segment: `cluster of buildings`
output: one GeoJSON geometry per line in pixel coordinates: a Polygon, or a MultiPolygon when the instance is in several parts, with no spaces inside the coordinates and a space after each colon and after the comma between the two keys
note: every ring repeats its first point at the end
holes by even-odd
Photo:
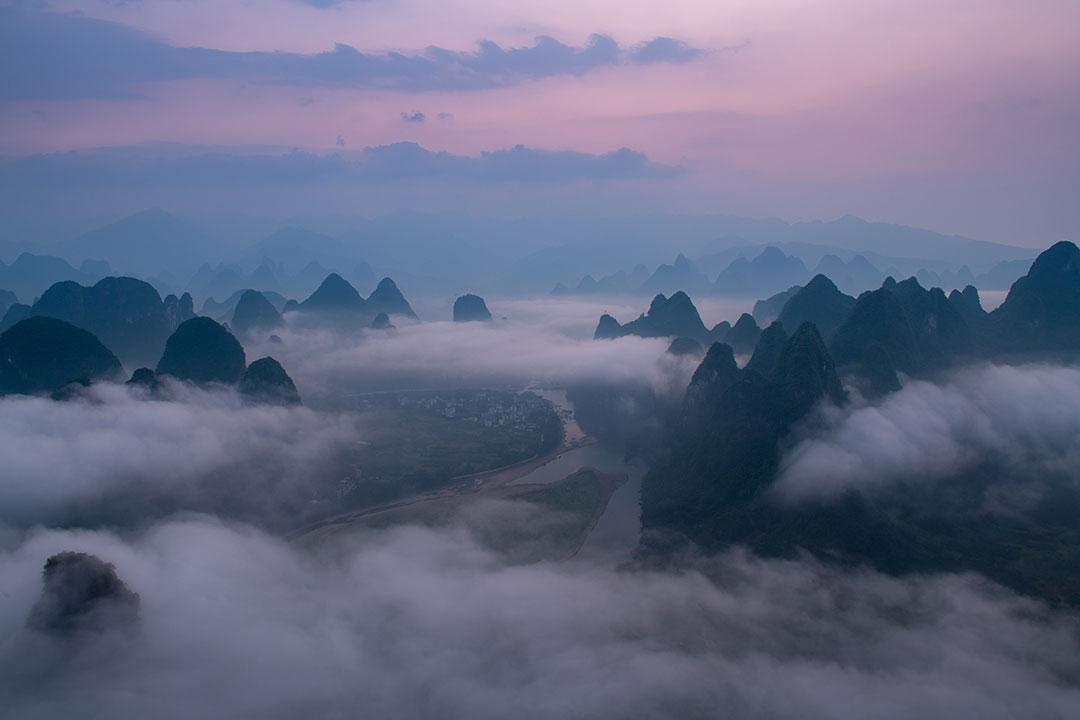
{"type": "Polygon", "coordinates": [[[552,403],[532,392],[517,393],[494,390],[448,390],[444,391],[410,391],[382,394],[365,398],[365,404],[372,407],[385,407],[391,404],[401,408],[436,414],[446,418],[476,422],[486,427],[510,427],[518,429],[539,431],[556,416],[552,403]]]}

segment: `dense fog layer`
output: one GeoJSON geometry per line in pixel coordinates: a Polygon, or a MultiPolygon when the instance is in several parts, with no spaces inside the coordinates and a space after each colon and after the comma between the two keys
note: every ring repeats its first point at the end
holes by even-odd
{"type": "Polygon", "coordinates": [[[830,570],[809,562],[762,562],[734,552],[681,574],[624,572],[584,565],[507,566],[461,531],[437,532],[406,527],[362,538],[316,560],[279,539],[207,518],[170,521],[128,540],[103,532],[41,531],[0,556],[5,598],[0,605],[0,683],[7,713],[19,718],[51,718],[91,712],[102,717],[414,717],[418,718],[701,717],[863,718],[868,717],[1068,717],[1080,706],[1080,643],[1075,622],[971,577],[922,577],[900,580],[868,573],[830,570]],[[48,555],[67,548],[91,552],[112,563],[142,601],[138,631],[60,639],[48,638],[21,627],[39,589],[40,566],[48,555]]]}
{"type": "Polygon", "coordinates": [[[981,365],[956,371],[940,382],[914,381],[877,404],[828,410],[822,419],[825,427],[813,426],[808,436],[787,455],[777,489],[789,497],[832,495],[851,488],[868,490],[896,482],[935,482],[982,464],[992,465],[1002,474],[1020,474],[1034,482],[1051,475],[1080,478],[1080,368],[1044,365],[1010,366],[981,365]]]}
{"type": "MultiPolygon", "coordinates": [[[[197,482],[216,477],[235,486],[250,485],[249,492],[266,496],[315,482],[331,463],[337,450],[358,439],[355,424],[347,415],[312,411],[303,407],[280,407],[246,404],[236,392],[227,389],[201,390],[183,383],[169,382],[169,400],[155,400],[127,386],[106,383],[93,386],[79,399],[62,402],[40,397],[13,396],[0,399],[0,463],[5,481],[0,482],[0,523],[17,524],[59,521],[58,512],[74,503],[91,502],[109,493],[146,495],[161,492],[200,492],[197,482]]],[[[149,515],[155,508],[146,505],[138,510],[149,515]]],[[[249,498],[257,505],[259,496],[249,498]]]]}
{"type": "Polygon", "coordinates": [[[349,393],[408,388],[471,387],[541,383],[567,384],[585,382],[632,383],[668,392],[672,386],[685,387],[697,361],[692,358],[676,359],[664,354],[671,339],[628,337],[598,343],[591,338],[604,305],[600,303],[551,300],[492,304],[495,321],[462,323],[443,321],[413,323],[396,317],[393,331],[304,327],[297,317],[288,328],[276,333],[283,343],[253,342],[248,349],[250,357],[271,354],[285,365],[304,397],[320,403],[349,393]]]}
{"type": "MultiPolygon", "coordinates": [[[[622,569],[582,562],[513,564],[491,543],[499,531],[477,532],[477,512],[541,535],[550,511],[503,500],[465,511],[473,522],[436,530],[410,526],[353,534],[322,545],[294,543],[211,514],[150,519],[126,530],[53,528],[61,507],[102,497],[137,498],[139,487],[202,488],[207,478],[270,478],[270,492],[320,481],[338,450],[363,439],[352,414],[308,407],[250,406],[231,390],[202,390],[170,382],[166,401],[123,386],[101,384],[72,401],[11,397],[0,400],[0,464],[8,478],[0,487],[0,611],[0,695],[13,718],[53,718],[88,712],[104,717],[617,718],[1071,717],[1080,707],[1080,628],[1074,615],[1021,597],[974,575],[886,577],[863,569],[826,567],[808,559],[759,561],[738,549],[711,560],[687,558],[680,572],[622,569]],[[87,551],[110,563],[141,600],[137,625],[55,638],[27,628],[26,619],[41,591],[43,562],[60,551],[87,551]]],[[[823,409],[803,425],[784,462],[778,488],[795,499],[912,480],[931,482],[991,460],[1026,478],[1077,476],[1080,372],[1068,367],[983,365],[957,371],[938,383],[915,381],[878,403],[823,409]]],[[[570,312],[557,322],[405,323],[392,332],[286,329],[276,351],[307,397],[419,378],[438,384],[610,381],[642,383],[675,396],[696,362],[665,355],[666,341],[635,338],[593,342],[568,332],[570,312]]]]}

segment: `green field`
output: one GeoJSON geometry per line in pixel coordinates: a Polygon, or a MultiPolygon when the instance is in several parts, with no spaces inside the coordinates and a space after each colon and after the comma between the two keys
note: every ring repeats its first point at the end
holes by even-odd
{"type": "Polygon", "coordinates": [[[550,448],[553,433],[502,426],[488,426],[468,420],[450,419],[436,415],[407,409],[381,408],[364,414],[362,429],[364,443],[349,454],[349,471],[342,497],[349,506],[383,502],[414,493],[437,489],[459,476],[485,471],[526,460],[550,448]]]}

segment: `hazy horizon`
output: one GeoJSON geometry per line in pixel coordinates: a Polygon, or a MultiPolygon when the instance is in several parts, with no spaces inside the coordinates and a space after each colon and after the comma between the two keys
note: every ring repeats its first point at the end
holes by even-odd
{"type": "Polygon", "coordinates": [[[1080,0],[671,0],[664,2],[528,0],[0,0],[0,719],[423,720],[996,720],[1080,718],[1080,23],[1080,0]]]}
{"type": "MultiPolygon", "coordinates": [[[[863,2],[677,3],[661,14],[613,3],[469,3],[466,9],[424,2],[270,0],[255,7],[242,2],[7,1],[0,26],[0,153],[10,158],[133,146],[121,170],[117,193],[172,196],[127,211],[164,203],[170,210],[209,208],[225,200],[253,215],[300,192],[335,213],[351,207],[438,210],[459,207],[484,215],[490,208],[619,214],[623,209],[810,220],[852,215],[1035,248],[1077,236],[1080,153],[1073,130],[1080,115],[1080,93],[1071,78],[1080,55],[1068,29],[1080,23],[1080,8],[1067,0],[1041,0],[1018,9],[1012,2],[863,2]],[[309,160],[292,155],[250,170],[262,176],[254,186],[241,175],[200,194],[199,188],[252,153],[281,157],[273,148],[300,149],[309,160]],[[375,156],[375,168],[344,178],[318,158],[375,156]],[[441,158],[364,150],[415,142],[441,158]],[[222,157],[204,167],[177,159],[215,146],[222,157]],[[149,152],[146,143],[177,143],[149,152]],[[162,157],[139,165],[132,156],[162,157]]],[[[37,165],[42,182],[110,200],[109,187],[72,178],[92,163],[63,154],[37,165]]],[[[0,186],[28,193],[27,181],[3,161],[0,186]]],[[[66,214],[55,201],[36,210],[13,202],[5,212],[66,214]]]]}

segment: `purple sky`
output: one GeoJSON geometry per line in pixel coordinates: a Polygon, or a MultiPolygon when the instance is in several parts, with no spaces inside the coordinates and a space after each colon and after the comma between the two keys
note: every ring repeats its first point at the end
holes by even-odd
{"type": "Polygon", "coordinates": [[[679,212],[723,212],[802,219],[852,214],[1031,246],[1080,235],[1080,4],[1074,0],[669,0],[665,2],[437,0],[70,0],[0,3],[0,154],[21,155],[161,141],[191,144],[289,146],[327,153],[414,140],[430,150],[470,155],[517,146],[598,154],[628,147],[680,172],[596,190],[605,203],[679,212]]]}

